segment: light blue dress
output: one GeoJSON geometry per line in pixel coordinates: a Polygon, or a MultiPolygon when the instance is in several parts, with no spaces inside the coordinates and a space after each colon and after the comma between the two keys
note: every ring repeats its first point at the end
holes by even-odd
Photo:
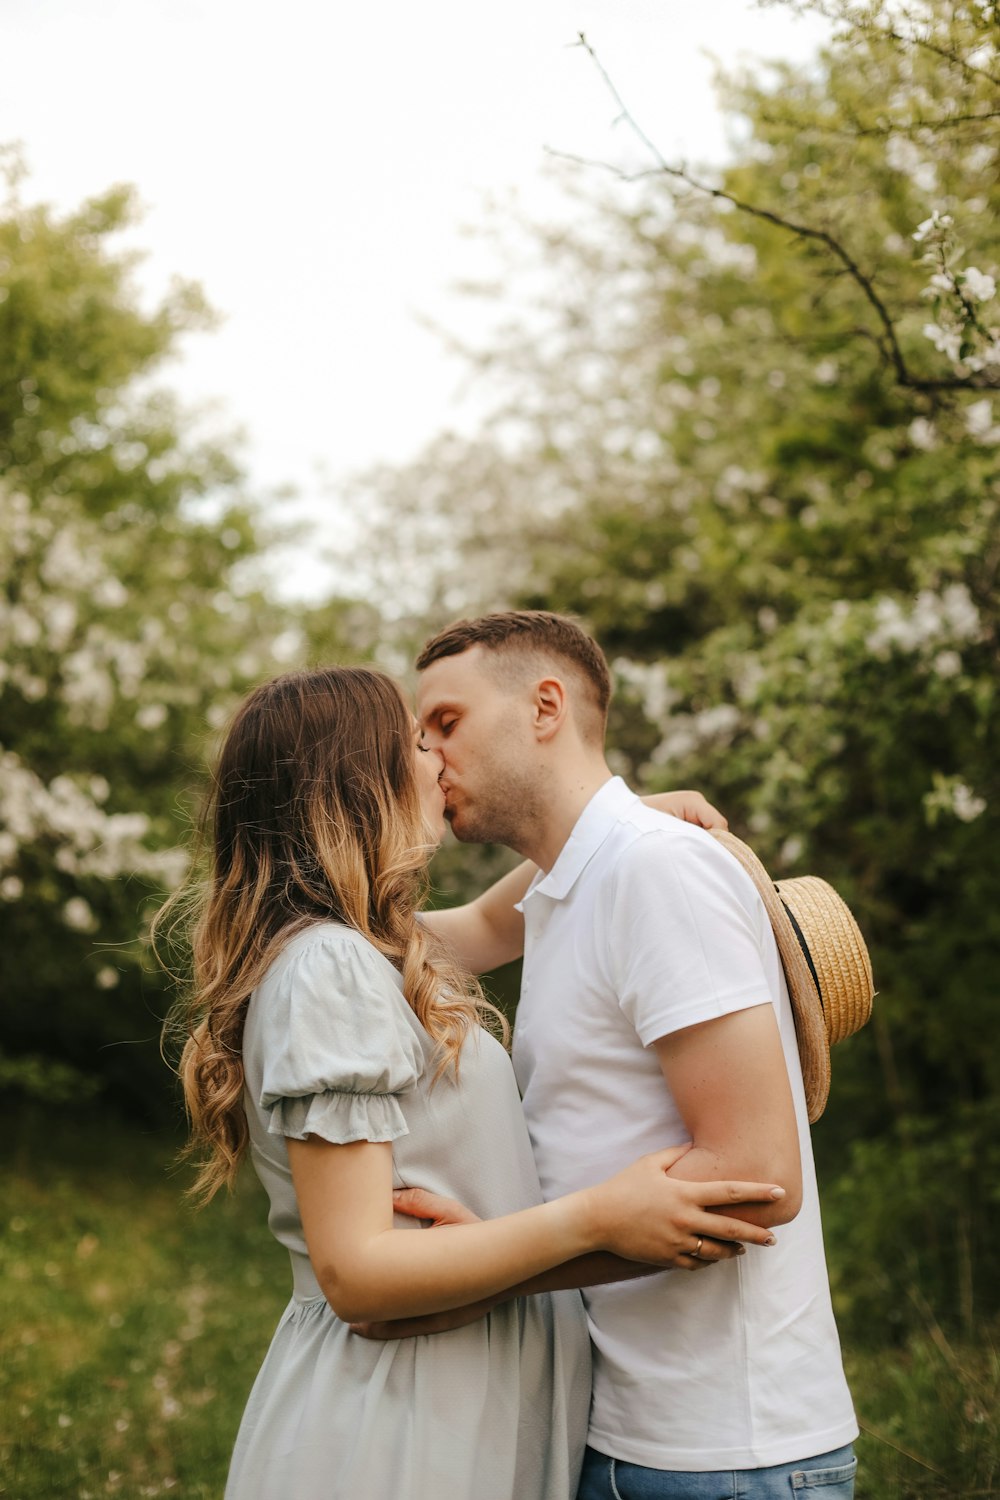
{"type": "MultiPolygon", "coordinates": [[[[586,1434],[590,1387],[589,1343],[579,1294],[570,1292],[512,1300],[475,1324],[443,1334],[379,1343],[353,1335],[325,1302],[308,1259],[284,1141],[314,1134],[337,1144],[360,1140],[392,1142],[394,1186],[421,1186],[457,1199],[486,1219],[542,1202],[511,1063],[501,1046],[483,1030],[469,1037],[462,1051],[458,1079],[446,1072],[433,1086],[434,1046],[402,995],[401,978],[390,963],[356,932],[339,924],[322,922],[291,939],[250,999],[243,1045],[252,1160],[270,1201],[269,1228],[290,1253],[294,1290],[247,1403],[233,1456],[225,1500],[569,1500],[575,1493],[586,1434]]],[[[398,1217],[396,1226],[421,1232],[418,1221],[398,1217]]]]}

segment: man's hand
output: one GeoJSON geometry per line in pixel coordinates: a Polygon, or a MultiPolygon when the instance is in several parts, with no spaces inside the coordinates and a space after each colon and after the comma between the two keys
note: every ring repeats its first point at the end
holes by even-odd
{"type": "Polygon", "coordinates": [[[417,1187],[393,1190],[393,1208],[395,1213],[430,1221],[426,1227],[436,1227],[446,1225],[471,1224],[481,1222],[478,1216],[455,1200],[417,1187]]]}
{"type": "Polygon", "coordinates": [[[681,790],[650,795],[641,799],[651,807],[706,829],[728,829],[728,820],[700,792],[692,790],[681,790]]]}

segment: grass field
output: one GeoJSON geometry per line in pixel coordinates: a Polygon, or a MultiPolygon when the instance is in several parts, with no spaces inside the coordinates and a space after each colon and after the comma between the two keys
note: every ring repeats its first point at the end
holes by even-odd
{"type": "Polygon", "coordinates": [[[22,1146],[5,1190],[6,1221],[0,1245],[0,1412],[0,1493],[15,1500],[171,1495],[198,1500],[221,1496],[231,1445],[250,1384],[288,1294],[288,1259],[267,1234],[262,1196],[250,1180],[238,1196],[197,1215],[180,1203],[180,1181],[168,1175],[171,1146],[118,1126],[114,1135],[92,1127],[52,1139],[33,1131],[34,1148],[22,1146]]]}
{"type": "MultiPolygon", "coordinates": [[[[238,1195],[198,1214],[181,1204],[182,1178],[169,1175],[171,1144],[123,1125],[46,1128],[29,1122],[3,1183],[5,1211],[0,1241],[0,1494],[7,1500],[90,1500],[168,1495],[188,1500],[219,1500],[229,1454],[247,1392],[288,1294],[288,1260],[267,1235],[263,1198],[249,1179],[238,1195]]],[[[1000,1369],[987,1339],[975,1347],[956,1348],[930,1324],[927,1336],[905,1350],[846,1351],[849,1374],[864,1422],[878,1433],[861,1437],[858,1500],[956,1500],[1000,1494],[997,1433],[1000,1369]]]]}

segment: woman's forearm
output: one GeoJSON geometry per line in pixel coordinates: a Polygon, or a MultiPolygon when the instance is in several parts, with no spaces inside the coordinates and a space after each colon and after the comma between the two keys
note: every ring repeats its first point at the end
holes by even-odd
{"type": "Polygon", "coordinates": [[[540,1276],[550,1270],[553,1254],[562,1254],[568,1261],[584,1255],[593,1234],[581,1194],[478,1225],[438,1229],[430,1233],[407,1233],[390,1228],[365,1243],[355,1256],[343,1255],[315,1269],[321,1286],[338,1317],[351,1322],[408,1318],[510,1295],[512,1278],[540,1276]]]}
{"type": "Polygon", "coordinates": [[[338,1315],[350,1322],[404,1318],[461,1307],[492,1297],[597,1250],[654,1266],[687,1265],[703,1238],[769,1241],[768,1232],[709,1212],[709,1207],[781,1196],[781,1188],[745,1183],[690,1184],[666,1175],[685,1147],[647,1155],[606,1181],[546,1203],[488,1221],[439,1227],[427,1233],[393,1230],[391,1182],[393,1156],[389,1144],[361,1142],[337,1146],[312,1137],[287,1144],[310,1259],[325,1295],[338,1315]]]}
{"type": "Polygon", "coordinates": [[[664,1268],[628,1261],[610,1253],[592,1252],[556,1267],[498,1293],[457,1309],[394,1320],[359,1320],[352,1323],[352,1331],[368,1339],[384,1341],[430,1335],[450,1331],[480,1320],[499,1306],[519,1297],[555,1291],[568,1290],[634,1279],[655,1274],[664,1268]]]}

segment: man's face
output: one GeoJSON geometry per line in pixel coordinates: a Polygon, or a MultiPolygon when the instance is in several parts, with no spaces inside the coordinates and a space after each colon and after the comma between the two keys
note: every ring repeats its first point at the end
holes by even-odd
{"type": "Polygon", "coordinates": [[[499,842],[518,849],[525,826],[539,814],[540,782],[537,742],[532,731],[533,714],[530,678],[497,681],[484,648],[477,645],[460,654],[441,658],[421,673],[417,693],[417,714],[424,732],[424,744],[442,755],[444,763],[440,781],[446,800],[445,814],[459,840],[471,842],[499,842]]]}

